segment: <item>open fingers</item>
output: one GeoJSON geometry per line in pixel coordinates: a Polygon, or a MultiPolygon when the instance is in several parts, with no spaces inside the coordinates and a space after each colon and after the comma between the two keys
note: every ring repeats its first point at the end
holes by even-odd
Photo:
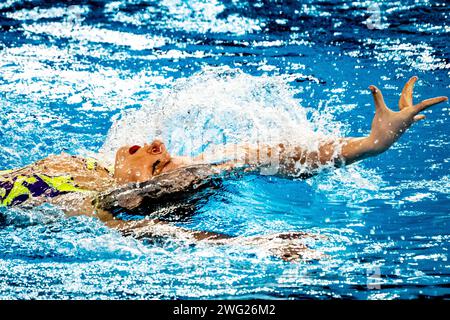
{"type": "Polygon", "coordinates": [[[368,87],[371,90],[375,104],[375,106],[376,110],[380,110],[386,107],[383,97],[382,93],[381,92],[376,86],[372,85],[368,87]]]}
{"type": "Polygon", "coordinates": [[[437,97],[424,100],[418,104],[414,106],[416,113],[418,113],[434,105],[448,100],[449,99],[445,96],[440,96],[442,97],[437,97]]]}
{"type": "Polygon", "coordinates": [[[413,95],[412,97],[414,85],[418,78],[417,76],[413,76],[408,80],[403,89],[401,95],[399,102],[399,106],[400,110],[401,110],[407,107],[411,107],[413,104],[413,95]]]}

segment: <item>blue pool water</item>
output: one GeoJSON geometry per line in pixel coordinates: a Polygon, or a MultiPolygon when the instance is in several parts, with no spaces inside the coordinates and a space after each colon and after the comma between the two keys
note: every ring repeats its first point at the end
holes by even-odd
{"type": "MultiPolygon", "coordinates": [[[[414,74],[421,79],[416,85],[416,100],[449,94],[449,7],[445,1],[342,2],[312,1],[295,2],[170,0],[158,1],[42,1],[0,0],[0,169],[19,167],[59,152],[88,155],[100,151],[106,162],[119,144],[162,136],[174,153],[193,153],[224,141],[238,142],[277,137],[281,139],[306,141],[315,135],[354,136],[368,134],[374,109],[367,88],[372,83],[382,89],[388,105],[395,109],[403,83],[414,74]]],[[[261,253],[257,248],[244,252],[235,247],[187,246],[173,243],[153,244],[123,237],[90,217],[65,217],[59,209],[46,206],[30,210],[0,208],[0,299],[83,299],[312,298],[399,299],[423,297],[450,297],[449,231],[450,181],[449,104],[444,103],[426,112],[427,120],[413,126],[392,149],[376,158],[306,180],[298,180],[252,175],[224,182],[222,189],[191,216],[175,223],[186,228],[247,236],[299,230],[328,236],[328,240],[312,241],[309,246],[329,256],[317,262],[288,263],[261,253]]]]}

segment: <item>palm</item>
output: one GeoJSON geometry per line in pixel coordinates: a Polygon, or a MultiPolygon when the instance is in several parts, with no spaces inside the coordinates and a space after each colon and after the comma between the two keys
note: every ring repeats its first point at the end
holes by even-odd
{"type": "Polygon", "coordinates": [[[399,111],[394,111],[388,108],[385,103],[381,91],[373,85],[369,87],[372,92],[375,104],[376,113],[372,122],[372,128],[370,137],[375,146],[379,151],[383,151],[389,148],[413,123],[426,118],[424,115],[419,113],[434,105],[447,100],[447,97],[437,97],[425,100],[415,105],[413,103],[413,89],[414,85],[417,80],[417,77],[413,77],[404,85],[399,102],[399,111]]]}

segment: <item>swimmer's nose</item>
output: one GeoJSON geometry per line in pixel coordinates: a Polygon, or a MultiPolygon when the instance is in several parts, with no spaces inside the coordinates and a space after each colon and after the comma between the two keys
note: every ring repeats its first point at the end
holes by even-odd
{"type": "Polygon", "coordinates": [[[155,154],[159,154],[163,152],[164,148],[164,143],[163,143],[159,141],[154,141],[149,149],[150,153],[155,154]]]}

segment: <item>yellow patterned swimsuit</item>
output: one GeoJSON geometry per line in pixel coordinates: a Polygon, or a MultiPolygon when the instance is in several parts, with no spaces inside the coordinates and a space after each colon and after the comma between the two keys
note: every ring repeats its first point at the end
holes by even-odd
{"type": "MultiPolygon", "coordinates": [[[[22,170],[18,169],[19,170],[6,170],[0,171],[0,206],[12,206],[20,204],[28,200],[28,199],[42,196],[52,198],[64,194],[72,192],[87,192],[91,191],[78,186],[70,175],[64,175],[52,176],[41,173],[21,173],[22,170]]],[[[97,161],[91,158],[83,159],[87,170],[94,170],[97,166],[97,161]]]]}

